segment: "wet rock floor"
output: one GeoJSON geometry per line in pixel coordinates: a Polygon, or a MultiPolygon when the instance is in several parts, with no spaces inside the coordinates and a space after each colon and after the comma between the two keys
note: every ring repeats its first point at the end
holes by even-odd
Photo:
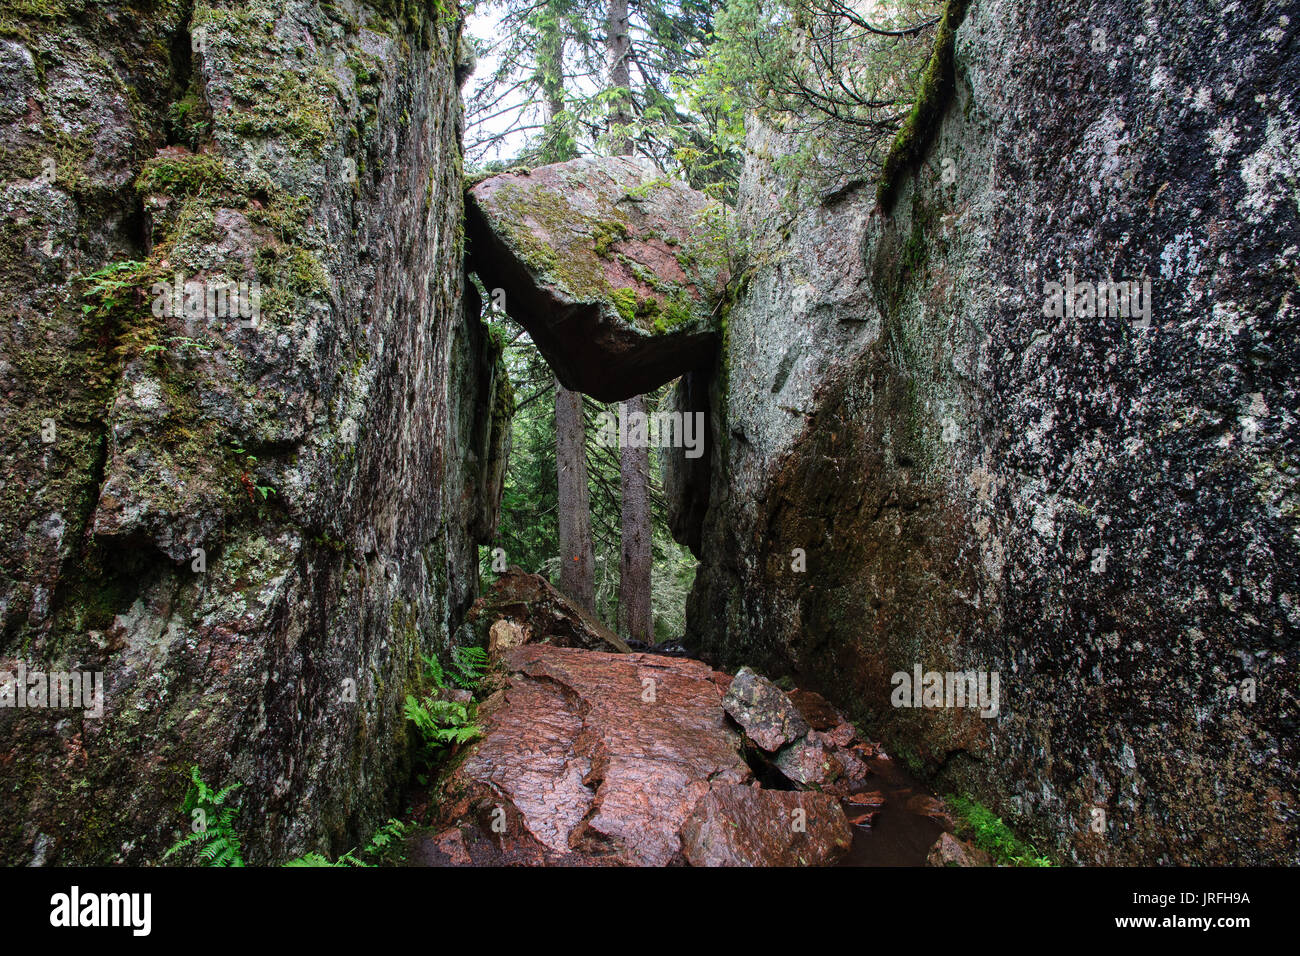
{"type": "Polygon", "coordinates": [[[784,691],[747,667],[731,675],[690,657],[632,651],[612,640],[539,577],[511,572],[470,612],[494,663],[476,714],[482,737],[449,756],[432,785],[416,795],[412,812],[422,827],[412,834],[406,851],[409,864],[436,866],[666,866],[926,866],[939,840],[953,859],[952,822],[942,803],[813,690],[784,691]]]}

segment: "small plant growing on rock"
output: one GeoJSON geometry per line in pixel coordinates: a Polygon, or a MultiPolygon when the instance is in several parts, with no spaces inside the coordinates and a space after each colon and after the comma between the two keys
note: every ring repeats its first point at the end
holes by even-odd
{"type": "Polygon", "coordinates": [[[481,735],[481,728],[474,723],[470,705],[455,701],[439,700],[429,697],[419,700],[412,695],[407,695],[404,710],[406,718],[414,723],[422,738],[427,751],[436,755],[444,747],[466,743],[481,735]]]}
{"type": "Polygon", "coordinates": [[[488,659],[486,649],[479,647],[458,647],[452,649],[454,680],[463,689],[475,690],[486,674],[488,659]]]}
{"type": "Polygon", "coordinates": [[[243,785],[237,782],[214,792],[203,780],[197,765],[191,768],[191,784],[181,808],[191,817],[192,832],[175,843],[164,855],[163,860],[185,848],[198,847],[197,859],[204,865],[218,867],[244,867],[241,842],[232,825],[239,808],[226,804],[228,797],[243,785]]]}
{"type": "MultiPolygon", "coordinates": [[[[406,834],[407,825],[401,821],[391,817],[387,822],[377,830],[365,848],[359,850],[355,848],[346,852],[332,861],[324,854],[317,852],[311,852],[282,864],[286,867],[360,867],[367,868],[378,864],[366,862],[367,858],[380,862],[397,847],[406,834]]],[[[405,857],[399,854],[395,858],[398,863],[404,861],[405,857]]]]}
{"type": "MultiPolygon", "coordinates": [[[[485,675],[488,663],[486,650],[476,647],[452,647],[451,678],[436,657],[425,656],[426,678],[432,685],[432,692],[421,697],[407,695],[404,708],[405,717],[414,724],[424,744],[422,757],[426,766],[431,766],[443,756],[444,750],[458,746],[481,736],[482,730],[475,722],[475,705],[471,696],[463,692],[477,688],[485,675]],[[468,700],[450,699],[449,685],[454,685],[468,700]]],[[[427,778],[421,773],[416,778],[423,784],[427,778]]]]}
{"type": "Polygon", "coordinates": [[[947,795],[946,800],[958,821],[961,835],[969,837],[982,849],[988,852],[1002,865],[1048,867],[1053,865],[1052,861],[1038,852],[1034,847],[1018,838],[1002,820],[986,807],[974,800],[963,796],[947,795]]]}

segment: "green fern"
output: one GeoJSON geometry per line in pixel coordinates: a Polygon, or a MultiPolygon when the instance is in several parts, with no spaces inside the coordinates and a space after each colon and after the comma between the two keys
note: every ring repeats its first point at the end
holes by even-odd
{"type": "Polygon", "coordinates": [[[362,852],[368,855],[380,856],[386,853],[391,845],[398,843],[406,836],[407,825],[394,818],[390,818],[385,825],[379,828],[372,837],[370,842],[362,852]]]}
{"type": "Polygon", "coordinates": [[[178,841],[164,853],[163,860],[184,849],[197,846],[197,858],[202,865],[220,867],[244,867],[241,842],[232,824],[239,808],[225,804],[229,796],[243,785],[237,782],[214,792],[200,776],[199,769],[196,764],[191,770],[191,783],[181,809],[200,827],[178,841]]]}
{"type": "Polygon", "coordinates": [[[437,690],[451,685],[470,690],[475,689],[485,676],[488,665],[488,656],[485,649],[478,647],[464,647],[454,646],[451,651],[450,676],[436,656],[423,656],[427,676],[437,690]]]}
{"type": "Polygon", "coordinates": [[[444,747],[466,743],[481,735],[481,729],[474,721],[470,711],[472,706],[453,701],[446,701],[427,698],[420,700],[407,694],[404,711],[406,718],[414,723],[422,738],[428,751],[435,752],[444,747]]]}
{"type": "Polygon", "coordinates": [[[949,794],[945,798],[957,819],[960,831],[974,840],[977,845],[992,855],[999,864],[1012,866],[1043,867],[1053,866],[1052,861],[1033,846],[1017,837],[997,815],[977,801],[966,796],[949,794]]]}
{"type": "Polygon", "coordinates": [[[457,682],[462,688],[472,690],[476,688],[486,674],[488,663],[487,651],[480,647],[458,647],[452,647],[453,669],[458,677],[457,682]]]}
{"type": "MultiPolygon", "coordinates": [[[[374,865],[365,861],[360,857],[381,858],[388,852],[390,847],[398,843],[406,834],[407,824],[391,817],[387,822],[377,830],[365,848],[359,851],[354,848],[341,855],[337,860],[332,861],[322,853],[312,852],[283,864],[286,867],[327,867],[331,868],[348,867],[370,867],[374,865]]],[[[398,861],[404,860],[405,856],[397,856],[398,861]]]]}
{"type": "Polygon", "coordinates": [[[447,686],[447,682],[445,672],[440,662],[436,656],[430,656],[426,655],[422,658],[425,664],[427,676],[436,689],[441,689],[447,686]]]}

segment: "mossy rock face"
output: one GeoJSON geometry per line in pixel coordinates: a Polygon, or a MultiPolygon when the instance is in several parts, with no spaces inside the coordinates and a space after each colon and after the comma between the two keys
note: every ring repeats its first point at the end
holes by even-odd
{"type": "Polygon", "coordinates": [[[511,403],[498,356],[462,301],[460,105],[453,67],[459,27],[430,3],[386,2],[339,7],[310,0],[211,3],[20,0],[0,3],[0,294],[0,454],[7,468],[0,492],[0,671],[97,672],[103,676],[104,711],[0,708],[0,864],[155,863],[190,823],[179,808],[193,764],[217,785],[239,781],[237,829],[254,864],[353,846],[393,812],[409,767],[401,701],[425,654],[444,652],[476,589],[476,526],[491,532],[511,403]],[[229,284],[260,291],[260,314],[247,324],[230,307],[229,284]]]}
{"type": "Polygon", "coordinates": [[[1300,781],[1294,746],[1300,581],[1297,277],[1300,272],[1300,222],[1296,219],[1294,95],[1300,72],[1282,2],[1217,9],[1156,0],[1139,15],[1119,0],[1090,3],[1086,27],[1070,34],[1058,4],[950,2],[916,103],[876,194],[852,189],[826,205],[796,209],[786,230],[782,160],[800,146],[752,125],[738,204],[747,226],[781,237],[729,312],[712,409],[717,449],[685,642],[721,666],[743,663],[812,682],[912,769],[978,800],[1052,858],[1102,865],[1296,865],[1300,840],[1293,808],[1300,781]],[[968,706],[899,706],[894,675],[931,671],[1000,674],[1001,710],[994,716],[968,706]],[[1149,316],[1054,311],[1061,283],[1151,279],[1149,316]],[[1248,97],[1215,65],[1251,63],[1256,81],[1248,97]]]}
{"type": "Polygon", "coordinates": [[[517,170],[480,181],[468,192],[468,226],[474,267],[489,286],[502,287],[507,293],[507,310],[527,327],[565,385],[608,401],[632,397],[709,362],[716,348],[718,325],[715,314],[728,279],[723,239],[728,213],[724,206],[662,173],[648,161],[624,157],[583,158],[529,170],[517,170]]]}

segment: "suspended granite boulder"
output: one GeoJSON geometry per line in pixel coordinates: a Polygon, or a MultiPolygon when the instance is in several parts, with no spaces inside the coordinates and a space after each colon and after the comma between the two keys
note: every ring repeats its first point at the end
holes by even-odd
{"type": "Polygon", "coordinates": [[[727,208],[658,170],[650,161],[628,157],[592,157],[493,176],[470,188],[467,198],[467,227],[471,267],[490,289],[505,291],[504,309],[526,328],[564,385],[604,401],[617,401],[639,395],[712,361],[720,337],[717,313],[728,276],[725,237],[727,208]]]}

